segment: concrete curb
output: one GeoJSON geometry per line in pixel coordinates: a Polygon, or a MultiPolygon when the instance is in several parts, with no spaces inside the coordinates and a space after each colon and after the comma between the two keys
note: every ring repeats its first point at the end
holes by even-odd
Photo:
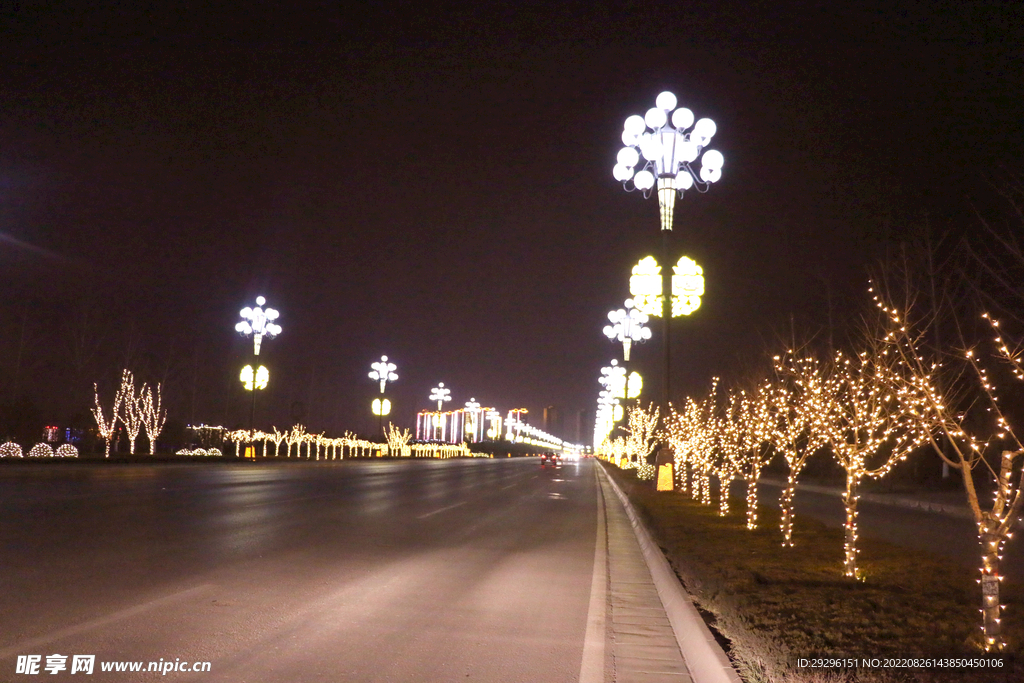
{"type": "Polygon", "coordinates": [[[704,622],[689,596],[683,588],[664,555],[655,543],[625,494],[613,479],[599,466],[600,471],[622,502],[671,625],[681,652],[695,683],[742,683],[732,664],[704,622]]]}

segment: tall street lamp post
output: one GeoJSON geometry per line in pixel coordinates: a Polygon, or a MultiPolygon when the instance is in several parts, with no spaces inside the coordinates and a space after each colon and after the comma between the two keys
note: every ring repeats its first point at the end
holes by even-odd
{"type": "Polygon", "coordinates": [[[677,98],[673,93],[665,91],[657,96],[655,105],[644,116],[632,115],[626,119],[621,139],[625,146],[618,152],[617,161],[612,172],[615,179],[621,182],[627,191],[640,190],[646,199],[657,188],[660,211],[663,255],[662,262],[666,267],[662,269],[662,316],[664,320],[664,393],[664,401],[667,408],[670,400],[670,330],[672,281],[669,235],[672,229],[676,197],[692,187],[703,194],[720,178],[724,159],[722,153],[706,148],[716,131],[715,123],[707,117],[694,122],[694,112],[684,107],[676,108],[677,98]],[[699,172],[691,166],[699,157],[702,163],[699,172]]]}
{"type": "MultiPolygon", "coordinates": [[[[256,306],[252,308],[246,307],[239,311],[242,321],[236,324],[235,330],[244,335],[253,337],[254,348],[253,367],[257,367],[261,344],[264,337],[273,338],[281,332],[282,328],[274,322],[279,316],[279,312],[271,308],[263,308],[266,302],[264,296],[257,296],[256,301],[256,306]]],[[[255,417],[256,391],[252,390],[250,425],[250,431],[253,438],[255,433],[255,417]]]]}
{"type": "Polygon", "coordinates": [[[433,388],[429,397],[430,401],[437,401],[438,406],[437,421],[435,428],[442,430],[442,441],[444,438],[442,423],[443,417],[441,411],[445,402],[451,401],[450,390],[446,388],[443,382],[440,382],[437,387],[433,388]]]}
{"type": "MultiPolygon", "coordinates": [[[[396,371],[397,367],[393,362],[389,362],[387,356],[383,355],[380,360],[371,364],[372,369],[368,376],[372,379],[379,382],[381,396],[385,393],[385,387],[388,382],[395,382],[398,378],[396,371]]],[[[382,417],[390,413],[390,402],[385,400],[376,399],[374,402],[374,411],[378,418],[378,430],[383,436],[382,417]],[[384,406],[386,401],[389,411],[377,410],[384,406]]]]}
{"type": "Polygon", "coordinates": [[[603,332],[610,340],[621,342],[623,346],[623,362],[629,362],[631,345],[635,342],[639,343],[651,338],[652,332],[646,325],[649,319],[648,315],[635,308],[633,299],[625,299],[624,308],[609,312],[608,317],[611,324],[604,327],[603,332]]]}

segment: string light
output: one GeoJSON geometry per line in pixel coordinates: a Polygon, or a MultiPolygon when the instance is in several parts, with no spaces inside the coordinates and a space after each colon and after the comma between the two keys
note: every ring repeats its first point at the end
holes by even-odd
{"type": "MultiPolygon", "coordinates": [[[[973,374],[943,373],[944,365],[939,358],[926,355],[923,335],[907,322],[910,313],[901,313],[872,288],[876,304],[884,316],[886,327],[884,338],[892,354],[899,358],[905,382],[926,396],[927,409],[912,412],[907,415],[929,433],[928,443],[944,462],[961,473],[968,504],[978,529],[981,557],[979,584],[982,590],[982,622],[983,646],[986,651],[1005,649],[1001,623],[1000,585],[1004,577],[1000,571],[1003,548],[1012,535],[1012,528],[1018,522],[1024,499],[1024,473],[1020,466],[1024,458],[1024,447],[1000,407],[997,387],[981,363],[979,352],[974,348],[964,351],[964,360],[973,374]],[[956,409],[964,390],[962,384],[970,375],[976,380],[978,393],[984,400],[974,409],[992,419],[988,426],[980,419],[968,419],[967,410],[956,409]],[[983,508],[979,499],[976,477],[986,472],[996,486],[990,508],[983,508]],[[990,464],[987,454],[999,459],[996,468],[990,464]]],[[[1006,364],[1015,379],[1023,380],[1020,349],[1008,345],[997,321],[986,312],[982,316],[992,327],[996,359],[1006,364]]]]}
{"type": "Polygon", "coordinates": [[[157,439],[162,431],[167,418],[167,411],[161,408],[162,400],[162,385],[158,382],[155,393],[150,387],[145,387],[140,402],[140,410],[142,422],[150,447],[150,455],[155,455],[157,439]]]}
{"type": "Polygon", "coordinates": [[[798,358],[788,350],[784,355],[774,357],[776,377],[771,398],[775,418],[772,426],[771,437],[772,446],[782,454],[788,466],[787,483],[780,497],[781,518],[780,527],[783,536],[782,547],[793,547],[793,531],[795,522],[794,499],[798,479],[810,457],[820,450],[826,441],[824,434],[810,428],[815,412],[820,409],[822,380],[820,363],[815,358],[798,358]]]}
{"type": "Polygon", "coordinates": [[[94,382],[94,397],[95,407],[90,410],[97,424],[97,429],[100,436],[105,442],[105,457],[109,458],[110,454],[110,450],[113,439],[116,435],[116,428],[121,402],[123,399],[123,395],[120,389],[116,392],[109,420],[105,418],[98,394],[98,385],[94,382]]]}
{"type": "Polygon", "coordinates": [[[42,443],[38,443],[30,449],[27,455],[29,457],[47,457],[51,458],[54,457],[54,451],[48,444],[42,443]]]}

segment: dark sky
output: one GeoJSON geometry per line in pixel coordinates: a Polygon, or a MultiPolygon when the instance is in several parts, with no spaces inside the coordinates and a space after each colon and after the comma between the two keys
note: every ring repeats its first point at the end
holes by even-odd
{"type": "MultiPolygon", "coordinates": [[[[87,410],[94,380],[108,393],[125,363],[146,379],[166,381],[173,419],[244,425],[249,417],[236,376],[251,343],[234,333],[238,310],[262,293],[281,313],[282,335],[264,346],[272,386],[261,400],[260,423],[286,425],[293,402],[302,401],[312,429],[369,429],[369,363],[385,352],[400,365],[394,393],[398,421],[409,425],[435,382],[445,381],[458,405],[472,397],[499,408],[559,406],[567,416],[595,404],[598,372],[617,352],[601,333],[605,314],[627,297],[630,266],[659,244],[657,203],[623,191],[610,175],[624,118],[647,110],[662,89],[719,126],[713,145],[726,156],[723,178],[706,194],[689,193],[677,204],[675,247],[704,266],[708,292],[699,313],[677,325],[678,391],[698,391],[714,373],[729,376],[754,362],[792,315],[807,326],[825,325],[829,302],[861,302],[868,265],[887,238],[927,219],[936,231],[971,222],[974,198],[1003,173],[1019,173],[1023,151],[1022,9],[1009,3],[730,3],[726,2],[489,4],[377,3],[228,3],[221,6],[112,3],[114,9],[70,3],[1,0],[0,113],[0,401],[27,394],[53,421],[87,410]]],[[[635,354],[656,398],[661,357],[658,337],[635,354]]]]}

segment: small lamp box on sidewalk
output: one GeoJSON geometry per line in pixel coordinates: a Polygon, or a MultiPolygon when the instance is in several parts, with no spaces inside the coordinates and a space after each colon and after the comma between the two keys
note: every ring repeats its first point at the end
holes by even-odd
{"type": "Polygon", "coordinates": [[[671,449],[667,447],[662,447],[656,453],[657,478],[656,491],[673,491],[673,461],[671,449]]]}

